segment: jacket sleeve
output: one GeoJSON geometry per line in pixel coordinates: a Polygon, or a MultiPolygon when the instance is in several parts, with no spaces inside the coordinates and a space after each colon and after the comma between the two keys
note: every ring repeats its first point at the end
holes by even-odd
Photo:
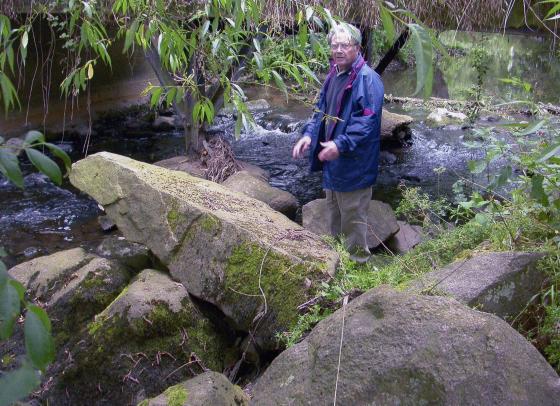
{"type": "Polygon", "coordinates": [[[377,130],[380,117],[381,105],[383,101],[383,87],[380,81],[376,81],[371,75],[363,75],[360,79],[355,90],[353,90],[352,101],[352,111],[344,133],[337,136],[334,140],[340,153],[351,153],[359,147],[369,137],[373,137],[379,139],[380,135],[377,130]]]}

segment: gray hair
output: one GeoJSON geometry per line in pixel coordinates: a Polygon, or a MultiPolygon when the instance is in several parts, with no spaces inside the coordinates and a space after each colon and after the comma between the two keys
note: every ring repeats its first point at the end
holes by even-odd
{"type": "Polygon", "coordinates": [[[342,34],[349,37],[351,41],[353,41],[355,45],[360,45],[362,40],[362,36],[359,29],[353,25],[347,23],[341,22],[333,26],[329,32],[328,37],[328,43],[331,44],[333,38],[339,34],[342,34]]]}

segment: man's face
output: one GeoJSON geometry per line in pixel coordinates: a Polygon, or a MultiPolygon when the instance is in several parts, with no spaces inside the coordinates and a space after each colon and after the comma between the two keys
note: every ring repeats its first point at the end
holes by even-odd
{"type": "Polygon", "coordinates": [[[350,37],[346,35],[338,34],[332,38],[330,46],[331,48],[331,55],[335,64],[337,65],[339,70],[342,71],[349,69],[356,58],[359,52],[358,45],[354,45],[350,37]]]}

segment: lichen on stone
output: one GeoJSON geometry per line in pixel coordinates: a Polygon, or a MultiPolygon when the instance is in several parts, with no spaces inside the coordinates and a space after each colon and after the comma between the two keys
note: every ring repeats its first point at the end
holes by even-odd
{"type": "Polygon", "coordinates": [[[181,383],[170,387],[163,392],[166,397],[168,402],[168,406],[183,406],[188,398],[188,392],[181,383]]]}

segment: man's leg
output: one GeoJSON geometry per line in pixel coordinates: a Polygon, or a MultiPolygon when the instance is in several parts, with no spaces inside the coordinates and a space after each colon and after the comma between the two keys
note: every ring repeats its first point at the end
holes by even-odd
{"type": "Polygon", "coordinates": [[[372,195],[372,187],[349,192],[342,192],[336,193],[336,197],[339,203],[341,219],[341,230],[346,240],[346,244],[351,254],[351,258],[360,262],[366,262],[370,254],[367,242],[367,229],[368,231],[367,216],[368,210],[372,195]]]}
{"type": "Polygon", "coordinates": [[[337,193],[330,190],[325,190],[326,196],[326,213],[325,213],[327,228],[333,237],[337,237],[341,232],[341,216],[339,204],[336,197],[337,193]]]}

